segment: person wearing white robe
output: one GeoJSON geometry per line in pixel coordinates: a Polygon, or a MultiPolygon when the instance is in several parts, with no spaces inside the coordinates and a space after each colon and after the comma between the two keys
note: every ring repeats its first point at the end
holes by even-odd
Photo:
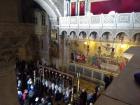
{"type": "Polygon", "coordinates": [[[55,84],[53,83],[51,85],[53,91],[55,88],[55,84]]]}
{"type": "Polygon", "coordinates": [[[59,93],[62,93],[62,89],[60,85],[58,88],[59,93]]]}
{"type": "Polygon", "coordinates": [[[58,85],[56,83],[55,88],[55,95],[58,90],[58,85]]]}
{"type": "Polygon", "coordinates": [[[48,88],[49,85],[47,79],[45,82],[45,86],[48,88]]]}

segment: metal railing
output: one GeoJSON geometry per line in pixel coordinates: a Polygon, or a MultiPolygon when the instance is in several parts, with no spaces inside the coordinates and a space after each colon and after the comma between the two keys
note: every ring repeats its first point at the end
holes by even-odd
{"type": "Polygon", "coordinates": [[[120,74],[117,72],[112,72],[114,71],[110,72],[112,71],[103,70],[95,68],[89,66],[81,65],[83,64],[78,64],[70,63],[68,68],[69,72],[75,75],[78,73],[80,73],[81,77],[85,78],[86,79],[94,81],[94,82],[104,84],[104,81],[103,83],[105,75],[111,75],[115,77],[116,77],[120,74]]]}

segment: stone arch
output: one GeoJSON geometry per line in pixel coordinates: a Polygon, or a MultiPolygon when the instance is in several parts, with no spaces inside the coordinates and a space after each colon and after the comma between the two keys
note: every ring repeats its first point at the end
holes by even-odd
{"type": "Polygon", "coordinates": [[[96,40],[98,36],[98,33],[96,31],[92,31],[89,36],[89,39],[96,40]]]}
{"type": "Polygon", "coordinates": [[[85,31],[81,31],[79,34],[79,38],[82,39],[86,39],[87,37],[87,35],[85,31]]]}
{"type": "Polygon", "coordinates": [[[57,16],[57,15],[53,9],[54,8],[51,8],[47,2],[44,1],[46,0],[33,0],[40,5],[48,14],[51,18],[56,18],[57,16]]]}
{"type": "Polygon", "coordinates": [[[76,33],[75,31],[71,31],[69,37],[72,39],[76,39],[77,38],[76,33]]]}
{"type": "Polygon", "coordinates": [[[128,35],[124,32],[119,32],[116,36],[116,41],[127,42],[129,39],[128,35]]]}
{"type": "Polygon", "coordinates": [[[139,33],[135,33],[132,38],[133,42],[136,43],[140,43],[140,31],[139,33]]]}
{"type": "Polygon", "coordinates": [[[102,35],[101,39],[104,41],[106,41],[110,40],[111,34],[111,32],[104,32],[102,35]]]}
{"type": "MultiPolygon", "coordinates": [[[[42,7],[46,12],[49,16],[50,20],[50,21],[53,25],[52,26],[57,24],[54,23],[58,23],[58,17],[61,17],[63,15],[59,12],[61,11],[56,7],[55,3],[51,0],[33,0],[42,7]]],[[[56,27],[51,27],[54,28],[56,27]]]]}
{"type": "Polygon", "coordinates": [[[61,38],[64,39],[67,37],[67,31],[62,31],[61,34],[61,38]]]}

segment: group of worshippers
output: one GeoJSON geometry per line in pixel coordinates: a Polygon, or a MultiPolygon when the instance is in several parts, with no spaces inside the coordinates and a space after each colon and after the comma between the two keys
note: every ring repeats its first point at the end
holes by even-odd
{"type": "Polygon", "coordinates": [[[100,96],[104,89],[104,86],[100,85],[97,85],[95,88],[95,90],[93,92],[87,93],[85,89],[82,89],[81,92],[80,97],[80,101],[78,102],[81,102],[77,105],[93,105],[96,101],[99,96],[100,96]]]}
{"type": "Polygon", "coordinates": [[[61,85],[59,85],[47,80],[46,79],[45,84],[40,81],[36,81],[35,85],[30,77],[27,81],[27,85],[25,86],[28,86],[24,89],[22,89],[22,82],[19,78],[17,84],[19,103],[20,101],[20,105],[53,105],[53,101],[54,99],[55,103],[61,103],[63,99],[64,103],[68,103],[70,100],[72,89],[68,87],[66,88],[61,87],[61,85]]]}
{"type": "Polygon", "coordinates": [[[113,76],[111,75],[105,75],[104,77],[105,89],[107,89],[107,88],[111,83],[113,79],[113,76]]]}
{"type": "Polygon", "coordinates": [[[44,87],[38,85],[42,85],[40,84],[36,84],[34,85],[31,78],[30,77],[27,81],[27,86],[23,91],[22,88],[22,83],[20,79],[19,78],[18,82],[17,86],[18,84],[17,91],[18,89],[18,94],[19,104],[22,105],[48,105],[48,104],[52,105],[51,102],[52,104],[52,99],[50,95],[49,94],[45,97],[43,93],[42,92],[42,88],[44,87]],[[40,90],[39,88],[40,86],[40,90]]]}
{"type": "MultiPolygon", "coordinates": [[[[32,66],[25,64],[25,62],[21,61],[23,62],[18,63],[17,67],[16,65],[17,73],[17,85],[18,97],[20,105],[61,105],[62,101],[64,103],[69,103],[71,98],[72,88],[73,87],[69,85],[65,86],[62,84],[60,83],[63,83],[59,81],[63,81],[60,79],[65,79],[64,76],[61,78],[59,77],[60,75],[56,78],[56,75],[54,78],[53,76],[55,73],[52,74],[52,71],[51,74],[48,72],[46,72],[48,77],[50,77],[50,78],[42,78],[42,74],[38,74],[34,82],[34,74],[32,70],[36,69],[39,69],[37,68],[39,67],[34,67],[32,63],[32,66]],[[28,70],[29,68],[31,72],[32,71],[32,73],[31,74],[28,70]],[[53,77],[51,79],[51,76],[53,77]],[[23,70],[18,70],[21,69],[23,70]],[[48,76],[49,74],[50,76],[48,76]]],[[[39,70],[38,71],[38,73],[40,73],[39,70]]]]}
{"type": "MultiPolygon", "coordinates": [[[[42,72],[40,72],[40,68],[42,71],[42,67],[45,67],[40,64],[39,64],[40,66],[38,68],[37,64],[32,62],[28,63],[24,61],[19,61],[21,62],[18,62],[16,67],[17,71],[17,85],[18,97],[20,105],[62,105],[63,102],[64,104],[65,105],[93,105],[99,96],[101,92],[99,91],[101,90],[99,85],[96,87],[94,92],[92,93],[87,93],[85,89],[80,90],[78,98],[78,100],[75,100],[73,97],[73,94],[77,94],[77,93],[76,89],[71,86],[72,84],[72,80],[66,76],[62,75],[64,74],[54,72],[54,71],[43,69],[47,72],[44,73],[46,74],[44,79],[42,76],[42,72]],[[34,70],[36,70],[36,78],[34,82],[34,79],[34,70]],[[63,81],[64,82],[68,82],[68,85],[64,85],[63,81]]],[[[108,83],[108,79],[106,77],[105,81],[108,83]]],[[[52,69],[54,69],[53,67],[52,69]]],[[[107,85],[108,87],[108,84],[107,85]]]]}

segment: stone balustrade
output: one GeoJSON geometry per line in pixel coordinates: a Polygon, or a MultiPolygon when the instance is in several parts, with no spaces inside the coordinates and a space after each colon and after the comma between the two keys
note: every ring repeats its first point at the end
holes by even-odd
{"type": "Polygon", "coordinates": [[[88,16],[74,16],[60,17],[59,20],[59,35],[62,35],[62,32],[66,31],[68,36],[73,31],[75,32],[78,37],[80,33],[80,32],[84,31],[89,38],[89,36],[91,33],[92,32],[97,32],[99,38],[103,36],[101,35],[106,32],[110,32],[113,36],[112,39],[115,38],[118,33],[123,32],[131,38],[137,33],[140,33],[140,12],[135,12],[137,13],[131,12],[133,13],[122,13],[108,14],[104,14],[88,16]]]}

